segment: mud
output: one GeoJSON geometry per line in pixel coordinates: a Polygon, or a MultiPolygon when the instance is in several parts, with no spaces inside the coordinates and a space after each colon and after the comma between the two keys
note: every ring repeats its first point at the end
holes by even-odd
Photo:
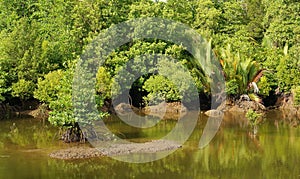
{"type": "Polygon", "coordinates": [[[156,140],[156,141],[141,143],[125,144],[111,145],[110,147],[106,148],[98,148],[100,149],[95,148],[81,147],[76,147],[65,149],[60,150],[52,152],[50,155],[51,158],[70,160],[71,159],[79,159],[92,158],[104,156],[124,155],[128,154],[141,153],[153,153],[157,152],[177,149],[181,147],[182,146],[176,143],[176,142],[164,140],[156,140]]]}

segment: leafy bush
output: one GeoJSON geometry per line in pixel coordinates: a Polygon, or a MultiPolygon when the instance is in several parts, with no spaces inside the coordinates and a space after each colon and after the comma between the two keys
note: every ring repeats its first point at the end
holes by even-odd
{"type": "Polygon", "coordinates": [[[179,101],[183,99],[188,102],[196,98],[197,90],[196,83],[194,83],[194,80],[189,71],[184,68],[181,64],[181,62],[168,61],[167,59],[161,59],[161,61],[157,64],[159,75],[152,76],[146,80],[142,88],[147,91],[149,94],[145,97],[146,103],[150,101],[158,102],[162,100],[169,101],[179,101]]]}
{"type": "Polygon", "coordinates": [[[294,104],[296,105],[300,105],[300,86],[295,87],[293,90],[292,90],[294,98],[294,104]]]}
{"type": "Polygon", "coordinates": [[[271,85],[271,83],[270,83],[268,78],[266,76],[262,76],[260,79],[259,83],[258,81],[258,86],[260,90],[260,92],[259,93],[264,96],[268,96],[271,90],[272,90],[271,85]]]}
{"type": "Polygon", "coordinates": [[[74,121],[72,102],[71,96],[72,94],[72,85],[73,73],[71,69],[65,70],[67,71],[58,70],[48,73],[50,74],[45,75],[45,79],[38,79],[38,87],[34,93],[34,97],[48,104],[51,111],[48,119],[50,123],[56,126],[63,127],[61,126],[70,127],[74,126],[75,120],[74,121]]]}
{"type": "Polygon", "coordinates": [[[34,96],[35,98],[40,100],[40,101],[48,103],[48,104],[53,101],[57,100],[57,95],[59,91],[61,88],[62,79],[65,75],[66,72],[65,72],[61,70],[55,70],[57,71],[53,71],[45,75],[44,79],[40,78],[38,80],[38,87],[34,92],[34,96]]]}
{"type": "Polygon", "coordinates": [[[97,73],[96,78],[96,92],[103,98],[110,98],[111,96],[111,91],[112,81],[113,81],[110,75],[104,67],[100,67],[97,73]]]}
{"type": "Polygon", "coordinates": [[[288,46],[285,46],[284,55],[280,60],[280,62],[277,68],[277,75],[276,75],[278,79],[278,85],[281,90],[285,92],[289,92],[292,88],[294,86],[299,86],[300,84],[300,78],[299,80],[300,72],[300,64],[299,55],[300,48],[298,47],[292,47],[292,48],[288,50],[288,46]]]}
{"type": "Polygon", "coordinates": [[[35,84],[31,81],[28,81],[24,79],[22,79],[17,82],[18,83],[13,83],[12,88],[12,94],[14,97],[18,97],[22,100],[28,100],[32,95],[35,88],[35,84]]]}
{"type": "MultiPolygon", "coordinates": [[[[34,93],[34,97],[45,103],[49,106],[50,111],[48,120],[52,125],[60,127],[72,128],[77,127],[78,119],[75,119],[74,112],[74,108],[72,99],[72,88],[74,72],[73,62],[68,69],[64,70],[59,70],[53,71],[45,75],[44,79],[39,78],[38,83],[38,87],[34,93]]],[[[104,98],[102,98],[100,94],[94,97],[97,101],[98,107],[103,104],[104,98]]],[[[95,119],[87,119],[88,121],[95,119]]],[[[104,115],[102,112],[100,115],[104,115]]]]}
{"type": "Polygon", "coordinates": [[[152,102],[155,104],[156,104],[162,101],[168,101],[166,102],[174,101],[178,101],[182,99],[182,96],[180,95],[178,90],[174,83],[165,77],[160,75],[154,75],[156,76],[151,76],[144,84],[143,88],[150,93],[143,99],[147,102],[146,103],[152,102]]]}
{"type": "Polygon", "coordinates": [[[226,93],[230,95],[234,95],[238,94],[238,89],[239,87],[236,79],[231,79],[233,80],[230,80],[226,82],[225,81],[226,87],[226,93]]]}
{"type": "MultiPolygon", "coordinates": [[[[8,75],[3,75],[5,74],[0,71],[0,102],[5,100],[5,95],[9,92],[11,91],[11,87],[8,87],[6,83],[6,76],[8,75]]],[[[0,68],[1,70],[1,66],[0,68]]]]}
{"type": "Polygon", "coordinates": [[[261,114],[256,112],[251,109],[249,109],[246,114],[246,117],[249,121],[250,126],[253,127],[257,125],[259,121],[259,118],[263,115],[261,114]]]}

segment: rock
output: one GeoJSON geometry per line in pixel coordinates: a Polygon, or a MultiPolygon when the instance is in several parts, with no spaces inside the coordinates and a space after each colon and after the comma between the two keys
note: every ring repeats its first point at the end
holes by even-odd
{"type": "Polygon", "coordinates": [[[255,110],[253,111],[264,112],[266,110],[265,106],[260,103],[253,101],[242,101],[237,104],[239,107],[240,108],[246,112],[250,109],[255,110]]]}
{"type": "Polygon", "coordinates": [[[139,110],[139,109],[129,104],[125,103],[121,103],[117,105],[114,109],[117,114],[124,115],[133,111],[136,112],[140,111],[139,110]]]}
{"type": "Polygon", "coordinates": [[[178,119],[182,117],[187,114],[187,109],[182,103],[178,102],[166,103],[167,102],[162,102],[157,105],[147,106],[145,108],[141,109],[139,109],[129,104],[123,103],[118,104],[114,109],[117,114],[121,115],[125,115],[133,111],[134,112],[141,115],[149,115],[153,116],[158,117],[161,119],[178,119]]]}
{"type": "Polygon", "coordinates": [[[218,106],[217,110],[224,112],[227,111],[231,108],[232,108],[233,105],[234,107],[234,102],[232,100],[228,99],[226,100],[218,106]]]}
{"type": "Polygon", "coordinates": [[[183,116],[187,113],[187,109],[183,104],[179,102],[175,102],[171,103],[162,102],[162,103],[157,104],[159,105],[148,106],[144,108],[143,109],[144,114],[149,115],[156,116],[162,119],[178,119],[183,116]]]}
{"type": "Polygon", "coordinates": [[[258,102],[253,101],[249,101],[247,97],[244,96],[239,99],[240,100],[235,101],[228,99],[221,104],[217,109],[218,110],[224,112],[246,112],[250,109],[251,109],[258,112],[262,112],[266,111],[266,107],[262,104],[258,102]]]}
{"type": "Polygon", "coordinates": [[[219,117],[223,115],[223,112],[219,110],[213,109],[211,110],[209,110],[204,113],[206,115],[210,117],[219,117]]]}
{"type": "Polygon", "coordinates": [[[248,95],[244,94],[242,96],[241,94],[239,101],[250,101],[250,97],[248,95]]]}

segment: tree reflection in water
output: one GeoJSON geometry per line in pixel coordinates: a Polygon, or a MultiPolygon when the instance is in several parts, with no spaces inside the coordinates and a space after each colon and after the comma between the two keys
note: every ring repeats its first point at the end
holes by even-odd
{"type": "MultiPolygon", "coordinates": [[[[141,164],[134,164],[117,161],[107,157],[79,160],[72,160],[68,161],[52,159],[48,157],[49,152],[54,149],[67,147],[69,145],[57,141],[56,135],[57,129],[43,125],[39,121],[33,120],[27,120],[1,121],[0,134],[0,156],[10,156],[8,157],[0,157],[0,178],[32,178],[36,177],[51,178],[108,178],[153,178],[155,177],[164,178],[272,178],[297,177],[300,173],[299,169],[300,159],[300,130],[296,127],[291,127],[290,124],[280,119],[280,114],[274,113],[266,116],[266,120],[263,124],[259,125],[259,133],[254,137],[248,135],[248,128],[243,118],[238,115],[234,116],[232,115],[226,116],[219,131],[215,137],[207,147],[203,149],[198,149],[198,143],[207,120],[203,115],[200,119],[192,135],[182,148],[163,159],[149,163],[141,164]]],[[[126,135],[133,141],[143,141],[152,138],[158,138],[171,130],[174,125],[174,121],[164,121],[158,124],[156,128],[145,130],[133,131],[132,136],[129,129],[125,127],[126,135]]],[[[116,131],[122,128],[122,123],[114,122],[108,123],[109,128],[116,131]]]]}

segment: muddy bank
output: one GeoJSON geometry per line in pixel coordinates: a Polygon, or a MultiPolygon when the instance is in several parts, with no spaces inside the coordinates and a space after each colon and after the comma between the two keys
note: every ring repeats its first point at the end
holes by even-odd
{"type": "Polygon", "coordinates": [[[30,100],[22,103],[20,102],[14,102],[13,105],[9,103],[1,103],[0,101],[0,120],[2,119],[21,118],[31,117],[35,117],[35,115],[33,113],[37,110],[40,105],[38,101],[36,100],[30,100]]]}
{"type": "Polygon", "coordinates": [[[237,113],[246,114],[246,112],[250,109],[251,109],[256,112],[264,114],[269,111],[275,110],[279,111],[281,115],[283,120],[286,120],[297,119],[298,122],[300,118],[300,105],[296,105],[294,97],[292,93],[286,94],[281,93],[283,94],[277,95],[275,101],[276,101],[273,105],[266,107],[265,107],[263,103],[258,102],[250,100],[246,100],[241,98],[237,100],[228,99],[221,104],[217,109],[209,110],[204,113],[207,114],[205,115],[214,117],[223,115],[223,113],[237,113]]]}
{"type": "Polygon", "coordinates": [[[250,109],[251,109],[257,112],[265,112],[267,109],[264,105],[258,102],[245,100],[241,100],[235,101],[229,99],[225,101],[216,109],[223,112],[246,112],[250,109]]]}
{"type": "Polygon", "coordinates": [[[217,109],[215,109],[209,110],[205,112],[205,115],[213,117],[218,117],[223,115],[223,113],[242,113],[246,114],[248,110],[252,109],[252,110],[257,112],[260,113],[264,113],[268,110],[267,109],[264,105],[260,103],[255,101],[241,99],[239,100],[226,99],[223,103],[219,105],[217,109]]]}
{"type": "Polygon", "coordinates": [[[10,106],[7,102],[6,104],[0,103],[0,120],[5,119],[9,119],[15,117],[19,117],[20,115],[19,116],[20,107],[18,106],[10,106]]]}
{"type": "Polygon", "coordinates": [[[148,115],[158,117],[161,119],[178,119],[183,116],[187,113],[187,108],[180,102],[174,102],[170,103],[162,102],[157,105],[147,106],[143,108],[140,109],[133,106],[129,104],[123,103],[121,103],[115,107],[113,113],[123,115],[125,115],[133,111],[134,112],[137,114],[142,115],[148,115]]]}
{"type": "Polygon", "coordinates": [[[277,100],[276,105],[278,109],[282,112],[282,118],[287,119],[296,118],[300,119],[300,105],[295,105],[294,100],[293,94],[282,94],[277,100]]]}
{"type": "Polygon", "coordinates": [[[163,102],[153,106],[148,106],[144,108],[142,110],[145,115],[149,115],[156,116],[162,119],[178,119],[182,117],[187,114],[187,109],[182,103],[178,102],[174,102],[170,103],[163,102]]]}
{"type": "MultiPolygon", "coordinates": [[[[179,119],[185,115],[187,114],[188,110],[183,104],[179,102],[176,102],[168,103],[163,102],[157,105],[149,106],[148,106],[141,109],[136,108],[128,104],[122,103],[118,105],[114,108],[117,114],[123,115],[132,111],[138,114],[143,115],[149,115],[158,117],[161,119],[171,119],[175,120],[179,119]]],[[[204,113],[208,116],[215,117],[217,117],[223,115],[223,113],[245,113],[250,109],[251,109],[259,113],[264,113],[268,110],[267,109],[263,104],[258,102],[249,100],[245,100],[241,98],[240,100],[227,99],[216,109],[209,110],[204,113]]]]}
{"type": "Polygon", "coordinates": [[[142,143],[122,144],[117,144],[119,145],[114,144],[112,145],[108,148],[103,148],[95,149],[97,148],[78,147],[74,147],[72,148],[59,150],[51,153],[50,156],[51,158],[62,159],[78,159],[91,158],[103,156],[111,156],[131,154],[138,153],[153,153],[157,152],[177,149],[181,147],[182,146],[176,143],[176,142],[164,140],[157,140],[155,141],[142,143]]]}

